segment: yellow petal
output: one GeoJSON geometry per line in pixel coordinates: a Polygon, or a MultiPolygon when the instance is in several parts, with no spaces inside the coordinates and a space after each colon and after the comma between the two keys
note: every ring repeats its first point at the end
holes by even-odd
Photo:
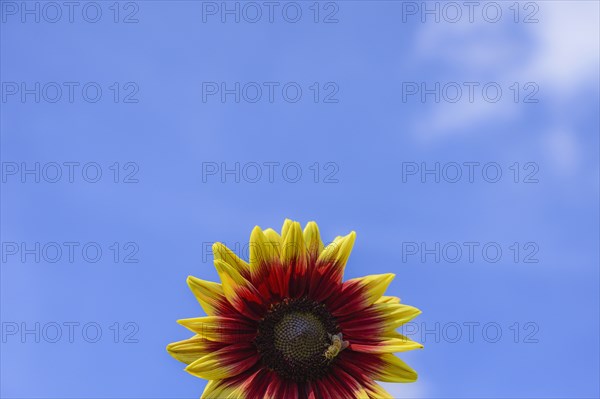
{"type": "Polygon", "coordinates": [[[216,259],[215,263],[215,267],[222,281],[222,285],[224,292],[225,296],[229,299],[232,292],[237,286],[243,286],[249,283],[238,271],[227,263],[216,259]]]}
{"type": "Polygon", "coordinates": [[[352,287],[355,283],[363,294],[363,300],[370,306],[382,297],[390,283],[394,280],[395,275],[391,273],[385,273],[387,274],[370,275],[358,278],[348,280],[344,283],[345,287],[352,287]]]}
{"type": "Polygon", "coordinates": [[[250,242],[250,250],[249,248],[250,256],[250,268],[253,280],[256,278],[260,278],[260,273],[266,269],[268,265],[272,264],[275,259],[279,260],[279,249],[270,244],[270,241],[260,228],[261,227],[256,226],[251,233],[250,242]]]}
{"type": "Polygon", "coordinates": [[[370,398],[367,392],[361,387],[360,387],[356,389],[354,393],[356,399],[370,399],[370,398]]]}
{"type": "Polygon", "coordinates": [[[221,260],[227,263],[238,271],[242,274],[248,271],[249,267],[248,263],[241,259],[232,251],[223,244],[219,242],[213,244],[212,248],[214,260],[221,260]]]}
{"type": "Polygon", "coordinates": [[[281,247],[282,243],[282,238],[277,232],[270,228],[267,229],[263,231],[263,232],[267,240],[267,243],[272,246],[272,249],[271,249],[274,253],[275,258],[280,256],[281,247]]]}
{"type": "Polygon", "coordinates": [[[307,223],[303,233],[304,239],[307,249],[308,254],[311,261],[316,261],[320,253],[323,251],[324,247],[317,224],[312,221],[307,223]]]}
{"type": "Polygon", "coordinates": [[[267,229],[263,231],[264,234],[270,242],[275,243],[281,243],[281,236],[274,230],[270,228],[267,229]]]}
{"type": "Polygon", "coordinates": [[[228,317],[212,316],[182,319],[177,322],[195,333],[200,337],[211,341],[229,343],[235,343],[252,336],[253,330],[241,320],[228,317]]]}
{"type": "Polygon", "coordinates": [[[423,345],[412,340],[405,336],[394,331],[385,334],[385,336],[373,343],[369,342],[365,343],[351,343],[351,349],[358,352],[382,354],[387,353],[403,352],[418,349],[422,349],[423,345]]]}
{"type": "Polygon", "coordinates": [[[393,296],[383,296],[374,303],[384,303],[397,304],[401,302],[400,298],[393,296]]]}
{"type": "Polygon", "coordinates": [[[385,390],[382,386],[372,381],[365,383],[365,389],[371,399],[395,399],[392,395],[385,390]]]}
{"type": "Polygon", "coordinates": [[[404,324],[412,320],[420,314],[423,313],[419,309],[408,305],[402,304],[377,304],[376,307],[381,307],[385,315],[386,325],[390,330],[394,330],[404,324]]]}
{"type": "Polygon", "coordinates": [[[393,330],[394,331],[389,331],[385,333],[385,337],[402,340],[403,341],[409,343],[410,346],[415,347],[412,349],[421,349],[425,346],[417,342],[412,340],[408,337],[402,334],[397,331],[393,330]]]}
{"type": "Polygon", "coordinates": [[[281,233],[281,237],[285,237],[289,228],[293,222],[293,221],[289,219],[285,219],[285,220],[282,227],[281,233]]]}
{"type": "Polygon", "coordinates": [[[203,393],[200,399],[245,399],[246,397],[243,387],[227,385],[224,380],[210,380],[207,384],[203,393]]]}
{"type": "Polygon", "coordinates": [[[389,354],[384,354],[379,356],[383,363],[382,367],[378,371],[374,379],[385,382],[413,382],[417,380],[417,373],[408,365],[396,356],[389,354]]]}
{"type": "Polygon", "coordinates": [[[176,359],[187,364],[189,364],[195,361],[199,358],[219,348],[220,344],[215,344],[215,342],[206,340],[199,335],[194,336],[194,337],[184,340],[172,343],[167,346],[167,351],[176,359]]]}
{"type": "Polygon", "coordinates": [[[243,375],[239,375],[232,379],[216,380],[210,380],[206,386],[204,392],[201,397],[201,399],[256,399],[254,398],[248,398],[248,393],[247,389],[252,383],[259,373],[260,372],[255,372],[255,373],[243,375]]]}
{"type": "Polygon", "coordinates": [[[387,352],[402,352],[419,349],[423,349],[424,347],[423,345],[410,339],[407,337],[403,336],[403,338],[392,338],[389,342],[388,348],[391,349],[387,352]]]}
{"type": "MultiPolygon", "coordinates": [[[[281,261],[283,265],[298,264],[305,262],[306,256],[306,249],[303,235],[301,227],[298,222],[292,222],[287,229],[285,234],[282,236],[283,240],[281,255],[281,261]]],[[[306,267],[304,263],[302,267],[306,267]]]]}
{"type": "Polygon", "coordinates": [[[331,243],[323,249],[318,258],[317,264],[320,265],[333,263],[338,268],[343,269],[345,266],[352,250],[356,238],[356,234],[354,231],[343,237],[338,237],[331,243]]]}
{"type": "Polygon", "coordinates": [[[187,366],[185,370],[194,375],[201,378],[211,380],[218,380],[233,377],[247,370],[255,364],[259,359],[258,352],[249,344],[241,344],[239,345],[231,345],[203,356],[187,366]]]}
{"type": "Polygon", "coordinates": [[[224,293],[221,284],[215,283],[216,282],[205,281],[192,276],[188,276],[187,283],[196,298],[207,315],[215,315],[219,301],[225,299],[224,293]]]}

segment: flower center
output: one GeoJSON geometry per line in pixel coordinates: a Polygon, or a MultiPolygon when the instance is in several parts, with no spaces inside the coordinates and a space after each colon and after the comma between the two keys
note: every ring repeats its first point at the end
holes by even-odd
{"type": "Polygon", "coordinates": [[[299,381],[315,380],[326,374],[332,362],[325,354],[332,343],[331,336],[340,332],[335,320],[323,305],[306,298],[299,299],[286,299],[279,303],[272,305],[264,319],[260,322],[257,336],[254,342],[266,367],[270,368],[284,378],[299,381]]]}
{"type": "Polygon", "coordinates": [[[275,346],[285,358],[300,362],[309,360],[315,356],[324,352],[324,348],[328,347],[327,338],[327,333],[322,323],[316,316],[311,313],[298,312],[286,314],[275,326],[274,331],[274,342],[275,346]]]}

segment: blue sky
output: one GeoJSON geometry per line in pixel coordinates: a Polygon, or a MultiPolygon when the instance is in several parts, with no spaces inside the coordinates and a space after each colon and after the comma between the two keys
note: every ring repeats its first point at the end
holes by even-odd
{"type": "Polygon", "coordinates": [[[433,9],[436,2],[320,2],[277,2],[270,23],[268,8],[260,2],[261,15],[239,2],[239,23],[219,2],[161,1],[77,3],[72,10],[34,2],[25,3],[1,1],[1,61],[1,306],[0,396],[10,398],[198,398],[205,383],[184,372],[183,367],[166,353],[165,344],[189,336],[174,320],[202,315],[184,280],[189,275],[216,280],[207,244],[218,240],[242,250],[254,225],[279,228],[285,218],[317,222],[326,241],[355,229],[358,237],[346,271],[347,278],[392,271],[397,276],[388,291],[424,311],[407,329],[426,349],[402,355],[419,373],[418,383],[386,386],[398,398],[598,397],[599,351],[599,83],[598,2],[560,1],[479,3],[472,11],[439,6],[439,22],[423,8],[433,9]]]}

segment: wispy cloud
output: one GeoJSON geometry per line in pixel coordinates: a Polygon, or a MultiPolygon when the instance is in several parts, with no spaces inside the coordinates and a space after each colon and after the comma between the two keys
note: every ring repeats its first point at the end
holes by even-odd
{"type": "MultiPolygon", "coordinates": [[[[548,107],[548,114],[553,115],[550,124],[568,124],[569,115],[564,110],[567,103],[598,84],[599,55],[598,51],[600,32],[597,18],[599,3],[578,1],[570,2],[539,2],[539,22],[534,24],[516,24],[511,21],[498,24],[461,22],[456,24],[444,23],[423,24],[415,44],[416,62],[423,64],[434,63],[454,76],[468,77],[473,80],[506,82],[536,82],[540,89],[541,107],[548,107]]],[[[516,107],[512,101],[490,103],[480,100],[472,103],[464,101],[455,104],[444,102],[436,104],[426,111],[427,117],[419,120],[419,127],[415,130],[421,138],[432,139],[446,135],[475,133],[478,122],[494,120],[510,120],[524,114],[525,107],[516,107]]]]}

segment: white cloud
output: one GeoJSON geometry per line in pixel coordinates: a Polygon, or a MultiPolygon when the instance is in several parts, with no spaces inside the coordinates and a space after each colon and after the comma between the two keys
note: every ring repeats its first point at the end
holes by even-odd
{"type": "Polygon", "coordinates": [[[523,68],[520,74],[534,76],[538,80],[552,89],[566,93],[570,93],[580,88],[591,80],[596,80],[598,76],[599,58],[599,43],[600,37],[598,16],[600,3],[583,1],[545,2],[541,5],[540,28],[532,31],[536,39],[535,56],[531,62],[523,68]]]}
{"type": "MultiPolygon", "coordinates": [[[[486,22],[436,23],[423,24],[416,42],[416,60],[417,64],[434,63],[448,75],[458,75],[467,79],[500,82],[505,92],[501,101],[497,103],[487,103],[480,98],[473,103],[462,101],[455,104],[442,102],[431,107],[430,114],[420,120],[416,132],[419,138],[432,139],[445,135],[472,132],[480,121],[515,119],[528,108],[513,103],[511,99],[503,97],[512,95],[507,86],[512,82],[536,82],[539,86],[540,106],[549,108],[547,124],[569,126],[571,115],[564,111],[565,107],[592,84],[598,85],[599,51],[599,3],[583,1],[563,2],[539,2],[538,24],[516,24],[511,21],[497,24],[490,24],[486,22]]],[[[554,149],[558,140],[571,146],[569,152],[574,152],[576,138],[565,139],[564,135],[550,138],[550,146],[554,149]]],[[[566,160],[570,155],[563,153],[561,162],[571,168],[575,163],[566,160]]]]}

